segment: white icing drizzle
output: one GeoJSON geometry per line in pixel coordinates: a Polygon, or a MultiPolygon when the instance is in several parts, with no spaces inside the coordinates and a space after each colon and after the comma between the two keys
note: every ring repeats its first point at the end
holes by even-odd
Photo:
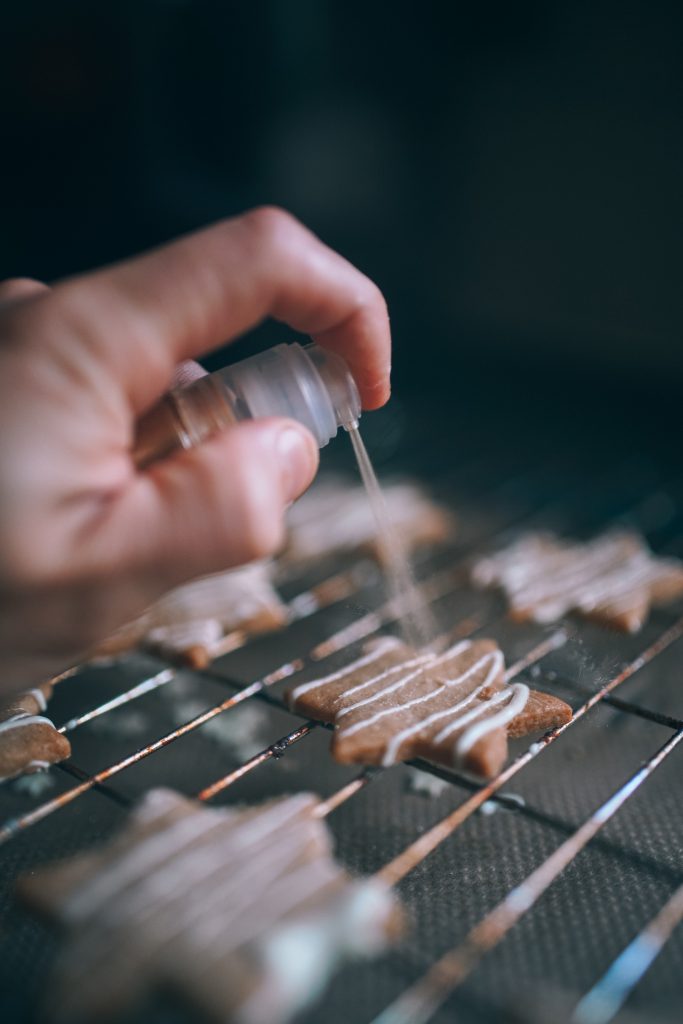
{"type": "MultiPolygon", "coordinates": [[[[153,877],[136,879],[134,885],[118,894],[106,916],[109,929],[133,917],[139,927],[154,920],[156,948],[173,940],[195,922],[200,923],[202,939],[211,942],[212,916],[207,916],[207,902],[223,906],[212,927],[232,933],[220,938],[223,949],[243,943],[254,918],[241,922],[239,928],[232,927],[250,908],[255,899],[264,898],[266,889],[270,889],[281,875],[292,877],[292,869],[304,852],[308,835],[306,830],[289,829],[261,849],[258,842],[234,842],[224,830],[212,834],[210,842],[198,848],[193,846],[153,877]],[[192,899],[188,907],[185,894],[192,886],[192,899]]],[[[293,885],[287,888],[289,895],[301,900],[301,887],[296,897],[293,885]]],[[[266,912],[271,913],[274,908],[268,899],[266,912]]]]}
{"type": "Polygon", "coordinates": [[[151,628],[146,636],[146,640],[149,644],[175,651],[182,651],[195,646],[205,648],[210,651],[224,636],[224,631],[218,619],[204,619],[151,628]]]}
{"type": "Polygon", "coordinates": [[[168,627],[207,620],[218,620],[224,630],[230,629],[268,609],[282,607],[281,602],[271,583],[269,565],[262,563],[257,563],[242,568],[201,578],[175,589],[165,596],[150,609],[145,618],[149,628],[168,627]]]}
{"type": "Polygon", "coordinates": [[[303,695],[313,690],[324,687],[338,681],[345,676],[353,673],[377,660],[385,654],[401,646],[401,641],[393,637],[384,637],[375,645],[371,651],[354,662],[324,677],[301,684],[292,691],[289,696],[290,709],[294,710],[297,702],[303,695]]]}
{"type": "MultiPolygon", "coordinates": [[[[503,657],[500,651],[491,652],[492,663],[487,675],[482,683],[470,694],[470,698],[475,697],[489,687],[503,667],[503,657]]],[[[454,731],[460,728],[467,716],[463,716],[462,718],[444,727],[434,738],[434,742],[438,744],[454,731]]],[[[490,700],[493,700],[498,696],[494,694],[491,698],[488,698],[486,702],[479,702],[482,708],[487,706],[490,700]]],[[[510,691],[507,687],[500,692],[505,693],[510,691]]],[[[481,659],[482,663],[486,659],[481,659]]]]}
{"type": "MultiPolygon", "coordinates": [[[[399,714],[419,704],[424,703],[439,697],[446,691],[460,686],[479,671],[488,661],[493,662],[485,680],[474,692],[481,692],[490,682],[502,667],[503,661],[501,651],[493,651],[485,655],[458,676],[448,680],[442,685],[426,694],[421,695],[403,703],[383,709],[375,714],[340,731],[341,736],[347,737],[373,725],[382,718],[392,715],[399,714]]],[[[446,713],[451,713],[457,705],[452,708],[446,709],[446,713]]],[[[412,675],[419,675],[422,669],[412,675]]],[[[471,694],[467,699],[471,699],[471,694]]]]}
{"type": "Polygon", "coordinates": [[[291,922],[285,922],[268,935],[262,943],[263,958],[269,967],[267,983],[257,989],[239,1009],[240,1024],[251,1024],[266,1021],[272,1024],[281,1019],[282,1006],[287,1004],[302,1010],[318,998],[338,959],[338,944],[342,943],[355,957],[376,953],[386,945],[385,927],[393,902],[389,888],[372,880],[352,883],[343,889],[324,911],[309,912],[304,918],[291,922]]]}
{"type": "MultiPolygon", "coordinates": [[[[335,550],[353,548],[376,540],[377,528],[364,488],[344,480],[337,479],[320,482],[305,495],[304,499],[294,505],[288,517],[290,532],[289,557],[313,558],[335,550]]],[[[407,483],[396,483],[383,486],[382,490],[391,524],[399,532],[420,537],[426,524],[431,524],[440,511],[417,486],[407,483]]]]}
{"type": "MultiPolygon", "coordinates": [[[[416,666],[424,666],[429,663],[434,661],[436,655],[430,654],[423,654],[404,662],[392,665],[380,674],[344,691],[343,697],[348,698],[373,686],[399,671],[411,669],[416,666]]],[[[353,709],[375,699],[377,695],[373,695],[372,697],[364,700],[363,699],[356,704],[344,709],[337,714],[341,715],[353,709]]]]}
{"type": "Polygon", "coordinates": [[[119,631],[112,639],[116,643],[131,646],[141,642],[169,650],[174,653],[183,651],[193,646],[204,647],[210,652],[226,633],[264,615],[271,615],[274,622],[286,619],[286,609],[271,581],[272,568],[268,562],[258,562],[235,570],[211,575],[190,582],[169,592],[147,610],[142,616],[119,631]]]}
{"type": "Polygon", "coordinates": [[[336,715],[336,722],[345,715],[377,701],[391,693],[405,686],[421,675],[425,667],[429,667],[431,659],[427,656],[412,660],[398,666],[394,666],[385,672],[369,681],[364,687],[368,685],[375,685],[384,679],[397,673],[418,665],[416,669],[404,675],[397,681],[384,687],[376,693],[366,698],[360,700],[340,710],[336,715]]]}
{"type": "MultiPolygon", "coordinates": [[[[152,793],[135,815],[138,824],[147,834],[114,847],[115,857],[105,855],[104,866],[88,868],[86,916],[77,917],[80,927],[60,956],[62,977],[67,979],[68,1004],[65,1010],[86,1012],[101,1004],[103,992],[136,991],[156,978],[172,974],[188,988],[207,992],[222,1019],[248,1019],[239,980],[244,971],[248,999],[273,1008],[266,1019],[274,1023],[290,1019],[293,1011],[318,982],[321,970],[328,973],[346,950],[375,951],[386,942],[385,925],[394,907],[389,892],[373,883],[353,882],[331,858],[329,835],[324,822],[309,814],[317,801],[307,794],[281,800],[259,812],[216,811],[192,805],[178,795],[152,793]],[[210,819],[209,828],[194,827],[195,839],[174,832],[170,855],[158,864],[158,850],[177,822],[163,819],[181,811],[187,820],[210,819]],[[297,953],[299,984],[287,985],[290,938],[297,953]],[[119,852],[129,866],[121,874],[119,852]],[[267,954],[274,941],[273,953],[275,961],[267,954]],[[149,834],[151,821],[157,828],[149,834]]],[[[73,882],[75,890],[66,901],[70,921],[84,883],[73,882]]]]}
{"type": "MultiPolygon", "coordinates": [[[[111,870],[96,877],[90,886],[84,886],[73,895],[65,909],[65,913],[69,919],[79,919],[91,916],[116,893],[152,871],[158,872],[163,863],[171,861],[176,872],[179,853],[214,831],[222,832],[226,826],[225,814],[208,811],[204,814],[187,814],[160,832],[138,842],[112,866],[111,870]]],[[[294,813],[291,807],[285,812],[282,805],[278,805],[254,819],[255,823],[249,822],[242,826],[243,836],[249,828],[259,840],[269,831],[279,827],[281,820],[294,813]]]]}
{"type": "Polygon", "coordinates": [[[578,599],[579,606],[587,611],[606,602],[610,604],[621,604],[637,596],[642,589],[657,581],[662,575],[662,571],[658,566],[652,565],[648,555],[635,556],[631,565],[621,567],[605,574],[603,578],[595,581],[589,591],[579,594],[578,599]]]}
{"type": "MultiPolygon", "coordinates": [[[[516,717],[523,709],[528,699],[529,689],[521,683],[506,687],[491,697],[482,700],[481,695],[489,689],[503,670],[504,660],[501,650],[488,651],[455,677],[446,679],[429,692],[420,694],[402,703],[394,703],[344,727],[340,727],[340,720],[387,697],[414,682],[425,672],[431,672],[473,647],[473,641],[464,639],[438,657],[432,654],[421,655],[388,668],[351,688],[342,695],[345,700],[371,689],[376,690],[367,697],[362,697],[337,711],[335,718],[338,740],[347,739],[385,719],[409,713],[415,708],[443,698],[444,693],[454,693],[485,670],[485,676],[473,689],[447,708],[441,708],[412,722],[389,738],[382,761],[384,767],[396,763],[404,743],[412,737],[445,720],[446,724],[431,740],[437,746],[455,732],[461,733],[456,745],[455,758],[462,758],[480,738],[516,717]]],[[[386,651],[386,647],[380,645],[358,661],[322,679],[304,684],[293,692],[291,700],[293,706],[300,692],[325,687],[370,664],[386,651]]]]}
{"type": "MultiPolygon", "coordinates": [[[[413,707],[433,699],[443,693],[446,688],[445,686],[441,686],[427,694],[421,695],[399,705],[380,710],[370,717],[339,731],[339,735],[346,738],[356,733],[373,725],[382,718],[407,711],[413,707]]],[[[414,673],[415,676],[420,673],[414,673]]]]}
{"type": "Polygon", "coordinates": [[[683,591],[683,564],[671,559],[658,559],[652,556],[638,535],[626,532],[605,534],[588,543],[570,543],[559,541],[550,534],[527,535],[500,552],[480,561],[473,569],[473,580],[483,586],[498,584],[504,588],[513,606],[527,610],[537,622],[550,622],[573,608],[586,613],[600,608],[616,613],[649,600],[649,588],[672,575],[679,575],[683,591]]]}
{"type": "MultiPolygon", "coordinates": [[[[446,709],[442,709],[419,721],[408,726],[393,737],[386,749],[382,762],[385,767],[396,763],[400,749],[405,741],[414,735],[428,728],[438,721],[455,716],[459,716],[461,711],[478,699],[480,694],[489,686],[502,665],[502,655],[500,651],[494,651],[485,656],[463,676],[473,673],[473,669],[481,667],[489,658],[493,661],[485,680],[458,702],[446,709]]],[[[444,691],[445,687],[437,691],[438,695],[444,691]]]]}
{"type": "MultiPolygon", "coordinates": [[[[201,951],[205,969],[211,967],[211,959],[217,961],[228,951],[259,937],[268,926],[339,879],[339,868],[323,859],[302,863],[296,870],[291,870],[303,853],[302,842],[289,841],[290,858],[270,867],[259,858],[248,873],[239,879],[243,894],[241,908],[231,902],[230,913],[226,915],[217,915],[194,933],[192,944],[195,950],[201,951]],[[261,883],[260,896],[266,898],[253,907],[254,896],[244,891],[244,887],[261,883]],[[221,938],[222,949],[216,948],[216,941],[221,938]],[[269,872],[268,883],[264,881],[265,872],[269,872]],[[230,933],[223,938],[226,927],[230,933]],[[243,913],[248,907],[249,915],[243,913]]],[[[234,876],[229,883],[230,895],[239,893],[234,876]]],[[[272,850],[268,859],[273,860],[272,850]]]]}
{"type": "MultiPolygon", "coordinates": [[[[387,746],[381,764],[386,767],[397,763],[399,751],[408,738],[428,728],[436,722],[441,720],[445,717],[450,717],[458,714],[475,700],[484,684],[450,707],[434,713],[419,721],[408,726],[393,736],[387,746]]],[[[442,694],[444,687],[435,693],[442,694]]]]}
{"type": "Polygon", "coordinates": [[[190,815],[183,817],[160,833],[155,833],[149,838],[135,845],[133,850],[122,855],[111,867],[109,871],[96,876],[93,882],[76,891],[64,907],[64,917],[71,922],[93,916],[110,899],[146,872],[157,870],[162,863],[212,829],[219,827],[221,822],[214,819],[190,815]]]}
{"type": "MultiPolygon", "coordinates": [[[[362,707],[374,702],[403,687],[419,676],[425,668],[435,669],[471,646],[471,641],[461,641],[439,656],[429,653],[390,667],[379,675],[346,691],[343,695],[345,699],[355,694],[380,683],[385,679],[401,671],[409,670],[419,665],[419,671],[410,672],[394,683],[389,684],[370,696],[340,710],[336,715],[336,722],[345,715],[362,707]]],[[[457,680],[447,684],[452,686],[457,680]]]]}
{"type": "Polygon", "coordinates": [[[40,711],[46,710],[47,702],[44,694],[41,689],[37,688],[29,690],[28,695],[32,696],[38,705],[40,711]]]}
{"type": "Polygon", "coordinates": [[[487,708],[498,704],[509,697],[508,701],[504,708],[467,729],[457,741],[455,751],[455,762],[460,761],[478,741],[490,732],[506,724],[511,721],[524,710],[529,696],[529,688],[525,684],[517,683],[495,695],[470,712],[471,719],[481,716],[487,708]]]}
{"type": "Polygon", "coordinates": [[[0,733],[12,730],[16,728],[38,724],[46,724],[54,728],[53,722],[44,716],[30,715],[24,712],[18,714],[3,722],[0,722],[0,733]]]}
{"type": "MultiPolygon", "coordinates": [[[[278,910],[277,897],[279,882],[285,901],[300,902],[307,898],[314,887],[316,862],[306,864],[301,879],[292,879],[292,867],[302,859],[316,829],[325,828],[312,820],[296,821],[298,799],[293,797],[292,804],[287,800],[241,824],[230,822],[236,816],[196,809],[190,818],[213,818],[210,828],[196,830],[202,838],[200,845],[190,837],[156,872],[134,857],[137,870],[110,888],[105,902],[89,908],[86,946],[78,951],[77,962],[84,964],[100,957],[106,959],[113,946],[112,933],[122,928],[135,929],[129,937],[134,944],[137,935],[142,935],[146,957],[169,951],[168,947],[178,941],[187,957],[188,947],[202,949],[202,959],[206,959],[205,943],[216,941],[223,955],[254,937],[262,926],[267,927],[278,910]]],[[[166,833],[163,823],[154,837],[162,841],[166,833]]],[[[199,966],[192,962],[192,973],[199,973],[199,966]]],[[[336,876],[340,869],[332,865],[336,876]]]]}

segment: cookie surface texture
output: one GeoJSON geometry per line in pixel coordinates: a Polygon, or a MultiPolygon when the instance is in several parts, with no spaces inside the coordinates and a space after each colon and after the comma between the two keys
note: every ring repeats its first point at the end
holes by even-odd
{"type": "Polygon", "coordinates": [[[153,605],[144,616],[119,631],[97,648],[93,657],[115,656],[137,647],[150,649],[168,659],[197,668],[204,668],[220,651],[221,644],[227,634],[238,631],[254,635],[282,627],[286,621],[286,610],[271,581],[270,566],[264,563],[257,563],[238,569],[205,577],[176,588],[153,605]]]}
{"type": "Polygon", "coordinates": [[[508,599],[512,616],[521,621],[552,622],[573,611],[585,617],[627,632],[637,632],[647,619],[651,605],[663,604],[683,594],[683,561],[655,557],[640,535],[629,531],[615,531],[600,536],[586,543],[560,540],[552,534],[536,533],[524,535],[506,549],[478,561],[472,568],[471,577],[476,586],[501,588],[508,599]]]}
{"type": "MultiPolygon", "coordinates": [[[[384,550],[378,540],[375,519],[364,488],[354,481],[332,476],[319,481],[293,506],[288,515],[289,536],[284,555],[285,562],[305,562],[337,553],[363,552],[381,562],[384,550]]],[[[383,495],[388,515],[393,527],[408,551],[442,542],[452,535],[455,529],[454,518],[450,512],[429,498],[417,484],[409,482],[390,482],[383,486],[383,495]]]]}
{"type": "Polygon", "coordinates": [[[524,683],[506,684],[503,655],[493,640],[462,640],[441,655],[417,653],[395,638],[387,637],[372,641],[358,660],[330,675],[292,687],[286,695],[291,709],[310,718],[335,724],[331,753],[339,762],[386,765],[419,757],[450,767],[463,767],[484,777],[495,775],[507,759],[507,735],[521,736],[559,726],[571,718],[571,707],[555,697],[531,690],[524,683]]]}
{"type": "Polygon", "coordinates": [[[66,929],[49,996],[55,1020],[72,1022],[112,1018],[155,993],[183,999],[206,1019],[253,1024],[283,1024],[319,994],[338,963],[348,956],[378,953],[398,931],[401,915],[391,893],[377,882],[352,879],[332,858],[330,831],[316,814],[317,798],[307,793],[279,799],[252,809],[211,809],[169,790],[152,790],[134,810],[124,830],[105,847],[35,874],[21,884],[22,899],[66,929]]]}

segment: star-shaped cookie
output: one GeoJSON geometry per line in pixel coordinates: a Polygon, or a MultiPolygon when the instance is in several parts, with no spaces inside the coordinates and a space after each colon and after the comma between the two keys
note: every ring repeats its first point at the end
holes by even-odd
{"type": "Polygon", "coordinates": [[[506,549],[475,562],[471,572],[472,582],[483,587],[499,587],[505,592],[514,618],[521,621],[552,622],[572,611],[623,631],[636,632],[646,621],[651,606],[666,603],[683,594],[683,561],[655,557],[640,536],[632,531],[613,531],[585,543],[563,541],[548,533],[532,533],[523,536],[506,549]]]}
{"type": "Polygon", "coordinates": [[[291,708],[306,717],[335,724],[331,753],[339,762],[389,765],[419,756],[449,767],[463,766],[482,776],[494,776],[506,761],[508,736],[517,737],[555,727],[571,719],[571,707],[551,695],[529,689],[525,684],[505,685],[503,654],[492,640],[463,640],[442,654],[419,654],[394,637],[384,637],[367,644],[362,658],[331,675],[298,685],[286,693],[291,708]]]}
{"type": "MultiPolygon", "coordinates": [[[[310,562],[333,554],[362,553],[383,563],[386,553],[365,489],[361,484],[340,476],[328,476],[317,481],[301,499],[293,505],[288,515],[288,540],[282,557],[284,565],[310,562]]],[[[450,511],[438,504],[417,484],[406,480],[384,483],[382,490],[386,512],[393,530],[408,552],[422,547],[442,543],[455,532],[455,521],[450,511]]]]}
{"type": "Polygon", "coordinates": [[[95,1021],[118,1015],[154,993],[185,1001],[207,1019],[253,1024],[282,1024],[319,995],[337,964],[347,956],[377,953],[400,931],[401,914],[391,892],[377,881],[352,879],[332,858],[330,832],[316,813],[318,799],[309,793],[278,799],[259,807],[243,809],[211,809],[167,789],[148,792],[119,835],[102,848],[24,878],[20,892],[26,902],[66,929],[49,994],[51,1018],[60,1022],[95,1021]]]}
{"type": "Polygon", "coordinates": [[[51,682],[45,682],[41,686],[16,696],[13,700],[0,708],[0,781],[22,774],[34,773],[70,756],[71,748],[68,739],[55,728],[51,720],[43,715],[53,687],[51,682]]]}
{"type": "Polygon", "coordinates": [[[199,669],[206,667],[219,651],[221,642],[226,634],[238,630],[253,636],[282,627],[287,620],[287,611],[271,582],[269,564],[255,563],[238,569],[202,578],[179,587],[164,596],[136,621],[124,627],[97,648],[92,657],[111,657],[137,647],[150,649],[171,660],[199,669]]]}

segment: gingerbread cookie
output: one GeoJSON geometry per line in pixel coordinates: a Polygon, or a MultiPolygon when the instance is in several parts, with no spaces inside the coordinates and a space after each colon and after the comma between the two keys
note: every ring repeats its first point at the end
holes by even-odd
{"type": "Polygon", "coordinates": [[[35,773],[67,758],[71,752],[69,741],[56,730],[51,720],[43,715],[52,689],[52,683],[46,682],[39,687],[18,695],[8,704],[0,708],[0,780],[6,780],[25,773],[35,773]]]}
{"type": "Polygon", "coordinates": [[[535,533],[524,535],[509,547],[478,561],[471,570],[472,582],[483,587],[499,587],[506,593],[513,617],[521,621],[553,622],[573,610],[585,617],[627,632],[636,632],[646,621],[651,606],[666,603],[683,594],[683,561],[654,557],[639,534],[627,531],[613,531],[586,543],[561,541],[551,534],[535,533]]]}
{"type": "Polygon", "coordinates": [[[150,649],[169,659],[197,668],[204,668],[219,652],[225,635],[234,631],[256,634],[280,628],[286,621],[286,609],[271,583],[269,567],[263,563],[257,563],[239,569],[206,577],[176,588],[151,607],[140,619],[119,631],[94,652],[93,657],[110,657],[137,647],[150,649]]]}
{"type": "MultiPolygon", "coordinates": [[[[308,562],[327,555],[352,552],[366,553],[381,563],[384,558],[383,547],[378,541],[376,524],[366,491],[361,484],[337,476],[316,483],[291,509],[288,517],[289,535],[283,558],[285,563],[308,562]]],[[[450,513],[429,499],[416,484],[401,482],[383,486],[382,491],[389,517],[396,532],[408,551],[427,545],[441,543],[454,533],[454,519],[450,513]]]]}
{"type": "Polygon", "coordinates": [[[283,798],[253,809],[207,808],[172,791],[159,789],[146,794],[120,835],[103,848],[27,877],[19,889],[26,901],[68,930],[58,957],[50,998],[54,1020],[69,1022],[109,1019],[156,992],[182,998],[208,1019],[253,1024],[282,1024],[318,996],[339,962],[350,955],[378,953],[399,930],[400,912],[389,890],[375,881],[353,880],[332,858],[330,832],[316,813],[318,799],[309,793],[283,798]]]}
{"type": "Polygon", "coordinates": [[[291,709],[312,719],[335,723],[331,754],[340,762],[389,765],[418,756],[449,767],[462,766],[482,776],[494,776],[506,761],[508,736],[516,737],[558,726],[571,719],[571,708],[563,701],[520,684],[505,684],[503,655],[492,640],[463,640],[442,654],[418,654],[397,639],[388,637],[370,642],[359,660],[328,676],[292,688],[287,695],[291,709]]]}

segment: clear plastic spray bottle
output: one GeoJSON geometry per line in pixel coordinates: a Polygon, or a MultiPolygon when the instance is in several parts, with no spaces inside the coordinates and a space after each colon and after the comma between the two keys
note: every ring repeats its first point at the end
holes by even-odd
{"type": "Polygon", "coordinates": [[[341,357],[314,344],[279,344],[264,352],[200,378],[188,386],[171,391],[138,422],[133,452],[134,462],[141,468],[180,449],[189,449],[215,433],[241,421],[267,416],[285,416],[296,420],[308,428],[322,449],[337,433],[339,427],[352,428],[357,426],[361,411],[358,389],[347,365],[341,357]]]}

